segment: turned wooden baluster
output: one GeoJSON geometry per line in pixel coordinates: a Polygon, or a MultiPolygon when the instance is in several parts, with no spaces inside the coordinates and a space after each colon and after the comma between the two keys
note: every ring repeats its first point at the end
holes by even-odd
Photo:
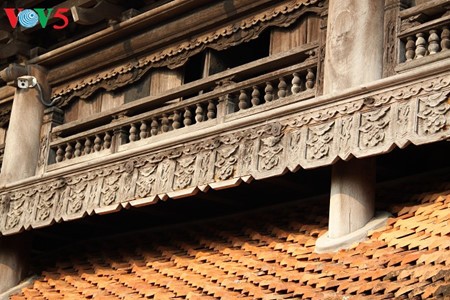
{"type": "Polygon", "coordinates": [[[168,132],[170,128],[169,124],[169,120],[167,114],[163,114],[163,115],[161,123],[161,129],[163,133],[164,133],[168,132]]]}
{"type": "Polygon", "coordinates": [[[296,73],[293,73],[292,85],[291,90],[292,94],[296,94],[300,92],[301,92],[302,88],[302,81],[300,77],[299,73],[295,72],[296,73]]]}
{"type": "Polygon", "coordinates": [[[414,59],[416,51],[415,53],[415,50],[416,44],[413,36],[409,36],[408,35],[407,40],[405,47],[406,50],[405,55],[406,61],[410,61],[414,59]]]}
{"type": "Polygon", "coordinates": [[[76,142],[74,154],[75,157],[80,157],[82,153],[82,145],[79,140],[76,140],[76,142]]]}
{"type": "Polygon", "coordinates": [[[196,106],[195,115],[196,113],[195,119],[197,123],[202,122],[203,122],[204,118],[203,116],[203,112],[204,112],[202,107],[201,104],[197,104],[196,106]]]}
{"type": "Polygon", "coordinates": [[[133,142],[137,140],[137,129],[135,124],[133,122],[130,127],[129,134],[129,138],[130,142],[133,142]]]}
{"type": "Polygon", "coordinates": [[[450,49],[450,31],[448,27],[449,26],[444,26],[441,33],[441,45],[442,51],[444,51],[450,49]]]}
{"type": "Polygon", "coordinates": [[[416,51],[415,49],[416,58],[421,58],[425,56],[427,51],[427,43],[424,36],[424,33],[417,33],[416,36],[417,37],[416,42],[416,51]]]}
{"type": "Polygon", "coordinates": [[[174,111],[173,119],[173,123],[172,125],[174,129],[179,129],[181,126],[181,115],[179,111],[177,110],[174,111]]]}
{"type": "Polygon", "coordinates": [[[58,147],[58,148],[56,152],[56,162],[62,162],[64,159],[65,155],[63,147],[61,145],[59,146],[58,147]]]}
{"type": "Polygon", "coordinates": [[[139,137],[140,135],[140,139],[144,139],[148,137],[148,127],[146,122],[145,121],[141,121],[140,132],[139,137]]]}
{"type": "Polygon", "coordinates": [[[312,69],[307,69],[306,82],[306,88],[309,89],[313,89],[315,84],[315,75],[312,69]]]}
{"type": "Polygon", "coordinates": [[[214,103],[213,100],[209,100],[208,102],[207,111],[207,116],[208,120],[214,119],[216,116],[216,108],[214,103]]]}
{"type": "Polygon", "coordinates": [[[84,150],[85,154],[90,154],[92,150],[92,140],[91,142],[90,138],[86,138],[86,140],[84,146],[84,150]]]}
{"type": "Polygon", "coordinates": [[[65,150],[65,158],[68,160],[72,158],[73,156],[73,148],[71,144],[69,143],[68,142],[65,150]]]}
{"type": "Polygon", "coordinates": [[[282,98],[287,96],[287,84],[284,78],[282,76],[280,79],[279,77],[278,92],[277,94],[279,98],[282,98]]]}
{"type": "Polygon", "coordinates": [[[265,102],[269,102],[273,100],[274,97],[273,96],[274,89],[271,83],[272,82],[266,82],[265,94],[264,98],[265,102]]]}
{"type": "Polygon", "coordinates": [[[99,135],[97,135],[95,136],[94,145],[94,151],[98,152],[99,151],[101,150],[101,146],[102,140],[99,135]]]}
{"type": "Polygon", "coordinates": [[[260,103],[260,92],[257,86],[252,86],[253,90],[251,96],[252,96],[251,100],[252,106],[258,106],[260,103]]]}
{"type": "Polygon", "coordinates": [[[159,124],[157,119],[156,118],[152,118],[151,127],[151,136],[156,136],[158,134],[158,130],[159,124]]]}
{"type": "Polygon", "coordinates": [[[438,53],[440,50],[440,39],[438,33],[437,35],[437,30],[431,30],[429,31],[428,46],[428,51],[430,55],[438,53]]]}
{"type": "Polygon", "coordinates": [[[239,100],[238,105],[239,109],[242,110],[247,109],[248,107],[248,97],[245,90],[243,89],[241,89],[240,92],[238,99],[239,100]]]}
{"type": "Polygon", "coordinates": [[[111,146],[112,137],[110,133],[108,132],[106,132],[104,138],[104,149],[109,149],[111,146]]]}
{"type": "Polygon", "coordinates": [[[186,126],[190,126],[192,123],[192,114],[189,108],[190,107],[186,107],[185,109],[184,116],[183,124],[186,126]]]}

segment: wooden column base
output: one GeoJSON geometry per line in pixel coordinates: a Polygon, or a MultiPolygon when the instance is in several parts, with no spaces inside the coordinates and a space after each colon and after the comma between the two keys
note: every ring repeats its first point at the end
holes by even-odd
{"type": "Polygon", "coordinates": [[[330,209],[329,218],[329,238],[339,238],[357,230],[365,226],[369,220],[371,220],[374,215],[375,178],[376,172],[376,167],[375,158],[357,159],[355,158],[347,162],[341,161],[333,165],[331,184],[330,209]]]}
{"type": "Polygon", "coordinates": [[[17,285],[27,274],[28,256],[30,240],[29,234],[25,234],[3,237],[0,238],[0,294],[17,285]]]}

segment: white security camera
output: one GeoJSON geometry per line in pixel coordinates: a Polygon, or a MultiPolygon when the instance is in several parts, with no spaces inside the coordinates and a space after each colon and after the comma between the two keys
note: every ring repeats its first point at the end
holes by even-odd
{"type": "Polygon", "coordinates": [[[33,88],[34,87],[37,85],[37,79],[33,76],[22,76],[17,78],[17,87],[21,89],[33,88]]]}

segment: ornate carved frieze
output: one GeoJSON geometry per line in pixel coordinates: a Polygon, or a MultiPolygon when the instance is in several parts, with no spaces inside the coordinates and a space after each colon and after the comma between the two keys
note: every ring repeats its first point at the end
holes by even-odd
{"type": "Polygon", "coordinates": [[[135,82],[144,76],[150,69],[160,67],[166,66],[170,68],[176,68],[181,66],[192,56],[202,51],[207,48],[211,48],[217,50],[223,50],[236,45],[249,41],[258,37],[262,31],[273,26],[286,27],[292,24],[302,15],[308,12],[320,13],[323,9],[323,1],[319,0],[295,0],[286,2],[270,9],[213,31],[198,36],[188,41],[184,41],[179,44],[152,54],[143,57],[137,60],[133,58],[132,62],[104,71],[93,76],[76,80],[66,85],[55,88],[53,94],[53,98],[60,97],[59,107],[64,107],[70,103],[72,99],[79,97],[85,99],[100,89],[111,91],[135,82]]]}
{"type": "Polygon", "coordinates": [[[288,170],[295,171],[301,168],[313,168],[332,164],[339,159],[347,160],[353,156],[362,157],[384,153],[396,146],[404,147],[410,143],[419,145],[448,139],[450,135],[450,72],[443,75],[396,87],[388,87],[362,95],[329,102],[317,107],[303,108],[284,117],[271,118],[263,117],[258,124],[246,125],[228,132],[212,135],[162,150],[142,154],[120,161],[76,173],[38,182],[34,184],[5,190],[0,195],[0,231],[4,234],[16,233],[27,229],[50,225],[51,223],[75,219],[95,213],[113,212],[124,207],[154,203],[154,199],[165,199],[171,195],[190,195],[194,189],[203,190],[208,186],[214,187],[225,182],[236,182],[244,178],[260,179],[282,174],[288,170]]]}

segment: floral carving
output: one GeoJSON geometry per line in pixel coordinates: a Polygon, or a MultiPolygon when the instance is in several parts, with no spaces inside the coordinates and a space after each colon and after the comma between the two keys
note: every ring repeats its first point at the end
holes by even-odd
{"type": "Polygon", "coordinates": [[[149,163],[139,169],[138,178],[136,184],[136,195],[138,198],[142,198],[150,196],[153,190],[156,180],[156,176],[157,164],[153,164],[149,163]]]}
{"type": "Polygon", "coordinates": [[[262,144],[261,149],[258,154],[260,157],[260,169],[265,170],[270,170],[279,165],[281,159],[279,154],[283,151],[283,147],[279,143],[284,136],[280,135],[278,136],[271,136],[261,139],[262,144]]]}
{"type": "Polygon", "coordinates": [[[177,166],[178,166],[174,173],[175,177],[174,182],[174,189],[182,189],[187,187],[192,184],[193,177],[195,170],[194,161],[195,163],[195,156],[187,156],[189,157],[184,157],[177,160],[177,166]]]}
{"type": "Polygon", "coordinates": [[[396,144],[401,147],[411,142],[418,145],[448,139],[450,135],[449,124],[449,78],[447,73],[439,77],[431,78],[388,91],[384,88],[362,95],[324,105],[322,113],[317,107],[305,108],[290,115],[262,121],[258,124],[245,126],[239,129],[156,152],[140,154],[125,161],[114,162],[107,166],[100,165],[85,171],[79,170],[76,175],[65,175],[61,178],[35,182],[29,186],[23,185],[19,188],[5,188],[0,195],[0,219],[3,232],[12,233],[35,226],[44,226],[56,221],[78,218],[95,212],[97,208],[157,195],[166,194],[176,189],[206,185],[235,177],[252,176],[257,179],[268,177],[285,168],[295,171],[300,167],[306,168],[331,164],[338,154],[343,160],[353,154],[359,157],[385,152],[391,145],[396,144]]]}
{"type": "Polygon", "coordinates": [[[450,93],[446,92],[447,93],[440,93],[436,95],[432,95],[427,97],[419,97],[419,109],[418,116],[421,121],[419,124],[421,133],[426,134],[433,134],[437,133],[441,131],[446,127],[447,123],[447,118],[446,114],[450,109],[450,104],[445,100],[448,100],[448,96],[450,93]]]}
{"type": "Polygon", "coordinates": [[[65,195],[64,195],[67,202],[67,214],[69,215],[77,213],[82,209],[85,200],[86,194],[87,182],[81,182],[75,185],[67,187],[65,195]]]}
{"type": "Polygon", "coordinates": [[[36,213],[35,220],[38,222],[42,222],[48,220],[51,216],[51,209],[56,201],[57,201],[58,196],[56,191],[52,191],[50,192],[41,194],[38,201],[37,200],[36,209],[36,213]]]}
{"type": "Polygon", "coordinates": [[[217,154],[215,166],[216,166],[216,175],[217,179],[221,180],[225,180],[231,178],[234,173],[235,166],[239,158],[235,155],[238,149],[238,145],[227,145],[217,150],[217,154]]]}
{"type": "Polygon", "coordinates": [[[103,206],[107,206],[112,204],[116,202],[117,193],[119,189],[119,180],[121,175],[119,174],[114,173],[104,178],[103,189],[102,187],[101,196],[101,200],[100,205],[103,206]]]}
{"type": "Polygon", "coordinates": [[[385,129],[391,121],[387,117],[387,113],[390,109],[389,107],[385,107],[371,112],[366,113],[362,115],[362,125],[359,129],[361,133],[360,139],[361,147],[363,148],[374,147],[378,145],[385,140],[385,129]]]}
{"type": "Polygon", "coordinates": [[[18,226],[21,220],[22,215],[23,215],[26,203],[26,197],[23,197],[23,195],[19,195],[15,194],[15,195],[11,197],[11,200],[9,210],[6,216],[5,230],[9,230],[14,228],[18,226]]]}
{"type": "Polygon", "coordinates": [[[310,128],[308,138],[306,142],[307,146],[307,159],[312,160],[318,160],[324,158],[330,154],[331,141],[333,140],[332,128],[334,127],[334,122],[330,122],[325,124],[316,126],[310,128]]]}

